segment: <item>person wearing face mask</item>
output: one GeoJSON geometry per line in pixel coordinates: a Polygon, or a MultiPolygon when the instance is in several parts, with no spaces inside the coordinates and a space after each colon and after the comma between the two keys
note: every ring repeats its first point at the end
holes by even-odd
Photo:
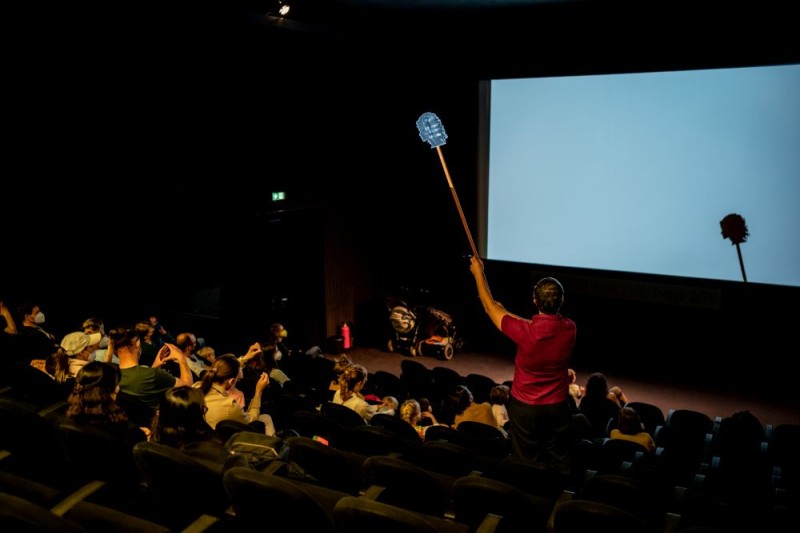
{"type": "Polygon", "coordinates": [[[27,301],[19,306],[18,313],[21,325],[14,340],[14,352],[18,360],[27,363],[34,359],[46,358],[58,350],[59,344],[54,335],[44,329],[45,315],[39,306],[27,301]]]}
{"type": "Polygon", "coordinates": [[[283,356],[287,357],[291,356],[291,350],[287,345],[285,341],[288,336],[288,330],[280,323],[273,323],[270,328],[271,343],[275,345],[276,355],[275,357],[278,362],[283,356]]]}

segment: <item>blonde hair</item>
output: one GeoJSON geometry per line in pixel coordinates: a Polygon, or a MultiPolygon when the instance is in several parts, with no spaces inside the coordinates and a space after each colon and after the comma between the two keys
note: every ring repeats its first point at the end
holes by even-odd
{"type": "Polygon", "coordinates": [[[421,408],[419,402],[414,399],[408,399],[403,402],[400,408],[400,415],[401,419],[412,425],[416,425],[421,416],[421,408]]]}

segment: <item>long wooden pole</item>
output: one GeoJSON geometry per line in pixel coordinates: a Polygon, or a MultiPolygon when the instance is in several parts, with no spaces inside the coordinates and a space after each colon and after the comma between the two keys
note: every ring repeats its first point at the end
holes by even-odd
{"type": "Polygon", "coordinates": [[[474,257],[479,257],[479,255],[475,245],[467,222],[465,217],[456,191],[446,164],[443,153],[440,146],[435,146],[438,154],[446,177],[463,226],[467,236],[474,257]]]}

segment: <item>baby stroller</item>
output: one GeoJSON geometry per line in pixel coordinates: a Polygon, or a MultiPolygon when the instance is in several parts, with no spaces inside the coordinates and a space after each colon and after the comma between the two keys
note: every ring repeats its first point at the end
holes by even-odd
{"type": "Polygon", "coordinates": [[[432,307],[424,306],[417,306],[412,309],[402,301],[398,301],[388,307],[390,311],[389,317],[393,331],[387,343],[388,352],[405,351],[413,357],[425,355],[439,357],[445,360],[449,360],[453,357],[456,343],[456,331],[451,315],[432,307]]]}

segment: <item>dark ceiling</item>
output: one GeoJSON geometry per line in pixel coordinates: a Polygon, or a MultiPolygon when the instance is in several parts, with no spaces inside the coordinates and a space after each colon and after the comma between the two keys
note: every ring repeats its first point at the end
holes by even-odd
{"type": "Polygon", "coordinates": [[[795,18],[789,12],[789,3],[766,1],[744,4],[696,0],[667,2],[564,0],[290,0],[296,7],[285,20],[272,15],[271,2],[243,4],[233,10],[236,27],[257,27],[259,32],[312,50],[326,61],[335,58],[357,68],[367,65],[375,71],[417,70],[421,75],[465,75],[479,77],[511,77],[525,75],[666,69],[792,62],[800,58],[795,18]]]}

